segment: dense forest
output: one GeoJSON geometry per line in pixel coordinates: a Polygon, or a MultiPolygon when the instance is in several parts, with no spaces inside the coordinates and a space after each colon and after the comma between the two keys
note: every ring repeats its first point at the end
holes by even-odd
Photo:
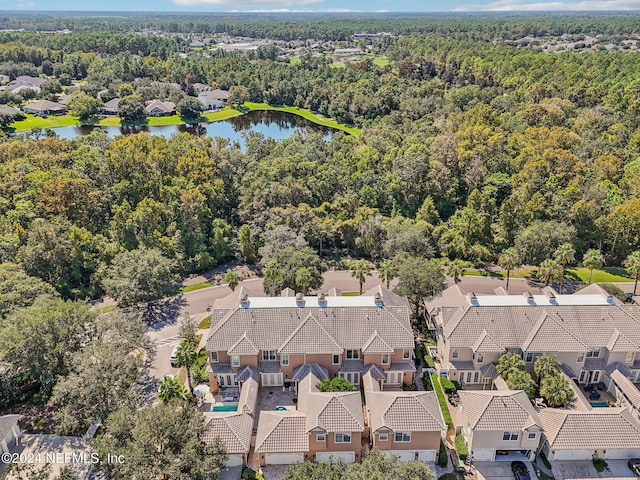
{"type": "MultiPolygon", "coordinates": [[[[159,88],[149,81],[179,83],[185,90],[196,81],[226,88],[245,87],[247,100],[303,107],[364,129],[358,137],[335,133],[330,141],[310,132],[279,142],[250,134],[245,152],[227,142],[181,134],[168,139],[139,135],[111,139],[100,133],[67,141],[40,132],[3,139],[0,148],[0,261],[19,263],[28,273],[42,278],[66,297],[99,297],[105,272],[118,254],[142,248],[156,249],[177,264],[181,273],[203,270],[233,258],[265,264],[268,258],[259,253],[275,226],[287,227],[289,238],[280,246],[304,245],[325,257],[351,256],[379,261],[403,253],[463,259],[478,265],[495,262],[504,250],[514,246],[523,263],[538,265],[563,243],[572,242],[578,259],[591,247],[602,251],[607,263],[618,265],[640,245],[640,58],[635,54],[601,52],[548,54],[486,42],[415,34],[383,39],[373,44],[373,54],[386,56],[391,62],[380,67],[369,58],[337,69],[328,57],[304,57],[297,65],[279,60],[271,47],[245,53],[217,51],[206,57],[197,54],[179,57],[182,41],[174,37],[143,37],[121,33],[53,35],[22,32],[2,34],[0,74],[11,68],[74,79],[91,95],[103,89],[116,93],[127,82],[142,97],[159,88]]],[[[488,19],[465,16],[444,24],[456,32],[536,28],[584,28],[635,31],[637,17],[557,17],[488,19]]],[[[410,29],[420,20],[394,19],[410,29]]],[[[320,25],[311,21],[300,25],[312,29],[320,25]]],[[[20,101],[5,95],[4,104],[20,101]]]]}

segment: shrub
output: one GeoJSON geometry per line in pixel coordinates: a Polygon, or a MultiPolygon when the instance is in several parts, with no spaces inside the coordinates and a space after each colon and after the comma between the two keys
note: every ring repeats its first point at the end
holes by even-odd
{"type": "Polygon", "coordinates": [[[425,372],[423,375],[423,383],[425,391],[433,391],[433,385],[431,379],[430,374],[425,372]]]}
{"type": "Polygon", "coordinates": [[[464,437],[461,435],[456,435],[455,440],[455,445],[456,451],[460,460],[464,461],[467,459],[468,455],[468,449],[464,441],[464,437]]]}
{"type": "Polygon", "coordinates": [[[456,391],[456,388],[452,381],[447,378],[448,377],[441,376],[440,379],[441,384],[444,390],[447,394],[452,393],[456,391]]]}
{"type": "Polygon", "coordinates": [[[602,459],[595,457],[592,460],[594,466],[598,472],[602,472],[609,467],[606,461],[602,459]]]}
{"type": "Polygon", "coordinates": [[[446,448],[444,444],[441,439],[438,460],[438,465],[443,468],[447,466],[448,462],[448,456],[446,448]]]}
{"type": "Polygon", "coordinates": [[[434,390],[438,399],[439,404],[447,427],[451,428],[453,426],[451,417],[445,397],[439,382],[436,374],[432,374],[431,378],[434,390]]]}
{"type": "Polygon", "coordinates": [[[329,378],[325,378],[315,386],[322,392],[344,392],[355,391],[356,387],[346,379],[338,376],[331,379],[329,378]]]}

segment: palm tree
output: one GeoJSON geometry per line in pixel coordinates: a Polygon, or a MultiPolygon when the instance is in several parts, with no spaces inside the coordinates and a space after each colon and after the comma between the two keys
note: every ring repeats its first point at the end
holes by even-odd
{"type": "Polygon", "coordinates": [[[640,249],[630,254],[624,262],[625,268],[630,275],[635,279],[635,283],[633,293],[633,295],[636,295],[637,288],[640,275],[640,249]]]}
{"type": "Polygon", "coordinates": [[[502,268],[506,270],[507,274],[506,290],[508,291],[509,287],[510,273],[515,267],[519,265],[520,260],[516,251],[514,248],[508,248],[502,252],[498,260],[498,265],[502,268]]]}
{"type": "Polygon", "coordinates": [[[599,269],[603,266],[604,258],[602,254],[599,250],[594,249],[590,249],[583,255],[583,267],[590,269],[589,284],[593,283],[592,282],[592,275],[594,269],[599,269]]]}
{"type": "Polygon", "coordinates": [[[575,260],[575,250],[570,243],[564,243],[556,249],[555,254],[555,259],[557,263],[561,265],[560,293],[563,293],[563,288],[565,272],[566,265],[569,264],[575,260]]]}
{"type": "Polygon", "coordinates": [[[397,277],[397,273],[398,273],[397,269],[392,260],[387,259],[382,262],[378,267],[379,277],[380,279],[385,281],[387,290],[389,289],[391,280],[397,277]]]}
{"type": "Polygon", "coordinates": [[[191,376],[190,371],[197,358],[197,353],[193,344],[187,341],[182,341],[179,345],[176,354],[176,358],[175,363],[177,367],[184,367],[187,373],[187,378],[189,390],[189,394],[193,392],[191,376]]]}
{"type": "Polygon", "coordinates": [[[572,400],[574,394],[567,380],[563,377],[559,375],[552,375],[550,376],[544,377],[540,383],[540,393],[546,400],[547,405],[550,407],[563,407],[572,400]]]}
{"type": "Polygon", "coordinates": [[[528,372],[524,370],[519,370],[512,372],[506,380],[507,386],[512,390],[524,390],[529,397],[529,398],[533,398],[535,394],[536,386],[534,380],[528,372]]]}
{"type": "Polygon", "coordinates": [[[309,287],[313,279],[310,271],[306,267],[302,267],[296,272],[295,281],[296,286],[300,288],[303,294],[306,294],[309,287]]]}
{"type": "Polygon", "coordinates": [[[453,277],[455,283],[460,282],[460,277],[464,275],[469,264],[466,262],[458,259],[454,259],[447,267],[446,271],[448,276],[453,277]]]}
{"type": "Polygon", "coordinates": [[[555,260],[551,259],[545,259],[540,265],[538,271],[538,278],[544,279],[545,286],[548,286],[551,280],[556,280],[560,273],[560,266],[555,260]]]}
{"type": "Polygon", "coordinates": [[[223,277],[223,281],[228,284],[232,291],[236,290],[235,289],[242,280],[242,278],[236,271],[232,269],[228,269],[225,273],[223,277]]]}
{"type": "Polygon", "coordinates": [[[371,276],[372,265],[367,261],[361,260],[351,262],[350,266],[351,276],[358,279],[359,285],[359,293],[362,294],[363,292],[363,285],[366,280],[366,276],[371,276]]]}
{"type": "Polygon", "coordinates": [[[520,371],[524,371],[526,365],[524,361],[520,356],[512,352],[507,352],[502,355],[498,361],[496,368],[497,373],[507,379],[514,373],[520,371]]]}
{"type": "Polygon", "coordinates": [[[275,260],[271,260],[266,263],[264,270],[264,284],[267,295],[275,295],[276,293],[277,281],[282,277],[281,267],[275,260]]]}
{"type": "Polygon", "coordinates": [[[184,387],[178,380],[171,376],[166,376],[161,382],[159,386],[158,399],[164,403],[167,403],[175,399],[179,399],[186,400],[188,396],[187,392],[184,387]]]}
{"type": "Polygon", "coordinates": [[[538,357],[535,362],[534,366],[534,370],[536,374],[539,379],[545,378],[551,376],[558,375],[560,371],[561,362],[553,355],[545,354],[538,357]]]}

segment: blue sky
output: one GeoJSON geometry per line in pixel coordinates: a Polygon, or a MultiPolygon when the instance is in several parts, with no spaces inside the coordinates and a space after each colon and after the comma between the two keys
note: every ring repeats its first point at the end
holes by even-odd
{"type": "Polygon", "coordinates": [[[598,10],[640,10],[640,0],[414,0],[231,0],[140,0],[136,1],[124,0],[0,0],[0,10],[64,10],[123,11],[166,11],[197,12],[266,11],[275,12],[279,11],[356,12],[373,12],[380,11],[403,12],[483,11],[529,11],[598,10]]]}

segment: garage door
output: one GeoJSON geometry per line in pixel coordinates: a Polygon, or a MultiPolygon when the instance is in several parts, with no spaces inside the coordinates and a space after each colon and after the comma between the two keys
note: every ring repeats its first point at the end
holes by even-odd
{"type": "Polygon", "coordinates": [[[262,387],[280,386],[284,385],[283,384],[283,373],[262,373],[262,387]]]}
{"type": "Polygon", "coordinates": [[[304,455],[301,451],[300,453],[265,453],[265,463],[268,465],[285,465],[297,463],[303,463],[304,459],[304,455]]]}
{"type": "Polygon", "coordinates": [[[387,450],[389,451],[384,451],[385,455],[396,455],[399,457],[399,461],[405,462],[409,461],[418,460],[424,462],[435,462],[436,458],[436,450],[387,450]]]}
{"type": "Polygon", "coordinates": [[[605,459],[613,459],[626,460],[632,458],[636,458],[640,457],[640,448],[638,449],[608,449],[605,454],[605,459]]]}
{"type": "Polygon", "coordinates": [[[495,454],[495,450],[491,449],[473,449],[472,456],[473,460],[478,461],[493,461],[495,454]]]}
{"type": "Polygon", "coordinates": [[[355,452],[320,452],[316,454],[316,460],[319,462],[325,462],[331,459],[335,464],[338,460],[342,460],[345,463],[355,463],[355,452]]]}
{"type": "Polygon", "coordinates": [[[229,457],[227,463],[227,467],[240,466],[244,465],[243,464],[243,459],[242,455],[229,455],[229,457]]]}
{"type": "Polygon", "coordinates": [[[554,460],[591,460],[593,452],[592,450],[559,450],[555,449],[554,460]]]}

